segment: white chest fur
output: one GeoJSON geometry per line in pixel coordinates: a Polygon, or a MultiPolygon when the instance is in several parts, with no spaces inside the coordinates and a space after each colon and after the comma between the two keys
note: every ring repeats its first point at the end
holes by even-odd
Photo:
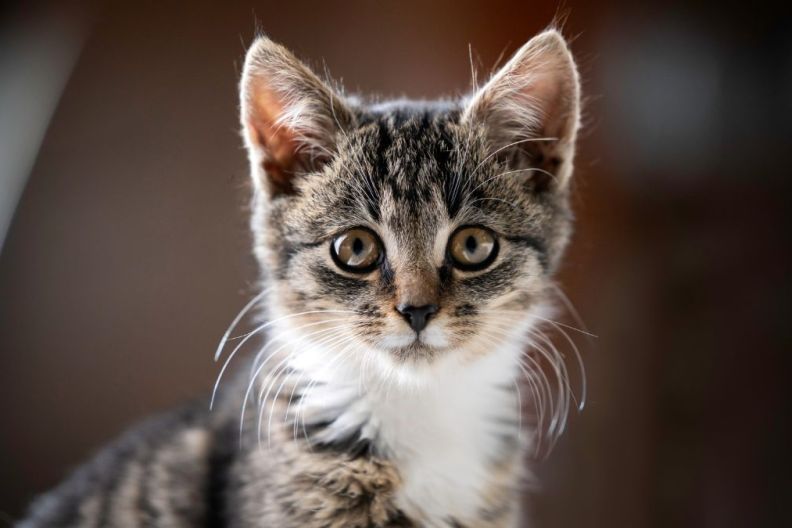
{"type": "Polygon", "coordinates": [[[474,519],[484,504],[485,495],[492,487],[492,461],[501,453],[503,437],[514,437],[519,419],[519,405],[515,383],[519,349],[509,347],[493,351],[484,357],[462,363],[449,354],[450,359],[437,361],[414,382],[386,382],[360,379],[359,375],[341,376],[337,368],[330,379],[317,373],[326,382],[306,399],[304,411],[308,415],[336,415],[334,423],[323,432],[324,440],[341,439],[351,431],[358,431],[397,464],[403,483],[398,496],[398,506],[411,517],[421,519],[426,526],[444,527],[449,518],[461,520],[474,519]]]}

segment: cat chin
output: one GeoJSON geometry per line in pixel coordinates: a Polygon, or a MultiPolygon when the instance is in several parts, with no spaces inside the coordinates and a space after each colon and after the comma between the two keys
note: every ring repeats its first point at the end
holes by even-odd
{"type": "Polygon", "coordinates": [[[436,386],[444,380],[453,379],[465,372],[476,371],[481,364],[503,363],[505,370],[510,370],[520,353],[521,345],[515,346],[511,343],[499,348],[490,347],[486,350],[453,347],[435,348],[417,342],[409,346],[396,350],[379,350],[380,361],[376,362],[376,368],[368,370],[367,374],[379,378],[379,382],[386,382],[385,385],[409,391],[422,390],[436,386]]]}
{"type": "Polygon", "coordinates": [[[430,362],[441,354],[449,350],[445,347],[437,347],[426,344],[418,339],[408,345],[394,349],[388,350],[388,352],[397,362],[402,363],[421,366],[430,362]]]}
{"type": "Polygon", "coordinates": [[[379,347],[384,355],[389,356],[391,368],[406,368],[410,370],[424,370],[440,358],[452,352],[449,342],[441,330],[421,332],[417,337],[414,333],[401,336],[390,336],[382,340],[379,347]]]}

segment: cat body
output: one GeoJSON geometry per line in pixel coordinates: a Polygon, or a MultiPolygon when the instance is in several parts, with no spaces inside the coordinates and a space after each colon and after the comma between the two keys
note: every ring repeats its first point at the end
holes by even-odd
{"type": "Polygon", "coordinates": [[[320,79],[286,49],[261,36],[249,50],[241,83],[242,128],[252,170],[254,251],[262,267],[262,289],[250,305],[264,312],[259,328],[235,341],[224,339],[217,354],[227,365],[261,334],[267,335],[248,369],[222,384],[210,407],[205,401],[157,419],[128,434],[35,504],[22,528],[50,526],[405,527],[458,527],[509,528],[523,525],[520,507],[525,455],[543,436],[559,434],[570,400],[561,359],[538,328],[549,319],[552,278],[572,228],[568,197],[579,117],[579,85],[575,65],[561,35],[552,29],[532,39],[472,97],[460,101],[367,103],[344,95],[320,79]],[[523,427],[521,403],[533,400],[546,420],[534,429],[523,427]],[[539,363],[541,354],[559,373],[560,391],[554,393],[539,363]],[[530,390],[521,395],[519,379],[524,373],[530,390]],[[526,355],[531,344],[540,354],[526,355]]]}

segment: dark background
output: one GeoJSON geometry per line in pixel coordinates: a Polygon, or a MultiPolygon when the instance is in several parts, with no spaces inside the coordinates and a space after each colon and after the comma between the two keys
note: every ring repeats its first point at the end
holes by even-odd
{"type": "MultiPolygon", "coordinates": [[[[250,296],[257,272],[248,250],[246,160],[237,131],[237,81],[243,53],[257,26],[320,68],[322,63],[352,91],[425,97],[464,93],[470,86],[469,43],[479,58],[482,74],[560,14],[581,68],[587,100],[575,192],[578,230],[559,280],[598,339],[580,341],[589,371],[590,402],[548,459],[537,464],[541,486],[530,503],[538,527],[792,527],[790,352],[790,253],[786,210],[790,200],[789,138],[792,127],[792,35],[786,14],[768,5],[657,2],[443,2],[71,3],[30,3],[4,8],[0,26],[1,57],[17,53],[12,37],[44,27],[57,54],[59,30],[77,42],[74,65],[49,122],[0,256],[0,525],[18,517],[29,500],[64,477],[68,470],[134,421],[208,391],[218,370],[210,358],[225,327],[250,296]]],[[[14,132],[29,124],[28,116],[6,117],[1,124],[14,132]]],[[[49,81],[36,75],[24,77],[28,94],[49,81]]],[[[0,103],[12,109],[17,101],[0,90],[0,103]]],[[[46,62],[26,64],[39,74],[48,72],[46,62]]]]}

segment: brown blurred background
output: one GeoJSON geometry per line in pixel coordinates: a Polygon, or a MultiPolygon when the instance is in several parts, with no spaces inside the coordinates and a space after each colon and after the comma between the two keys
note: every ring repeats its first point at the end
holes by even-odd
{"type": "Polygon", "coordinates": [[[19,516],[30,499],[59,481],[72,467],[137,419],[208,391],[218,370],[210,356],[226,325],[252,294],[256,271],[248,250],[246,161],[237,132],[237,82],[241,58],[257,26],[316,65],[324,64],[351,91],[426,97],[462,93],[470,87],[469,43],[485,71],[561,14],[581,66],[587,97],[586,125],[578,163],[576,205],[580,225],[560,280],[597,339],[585,346],[591,401],[549,458],[537,465],[542,487],[531,500],[537,527],[792,527],[790,352],[790,253],[786,211],[792,187],[788,165],[792,127],[792,37],[788,16],[770,6],[611,1],[591,5],[570,0],[561,5],[545,1],[431,2],[65,3],[29,2],[4,7],[0,21],[0,242],[16,205],[0,256],[0,525],[19,516]]]}

